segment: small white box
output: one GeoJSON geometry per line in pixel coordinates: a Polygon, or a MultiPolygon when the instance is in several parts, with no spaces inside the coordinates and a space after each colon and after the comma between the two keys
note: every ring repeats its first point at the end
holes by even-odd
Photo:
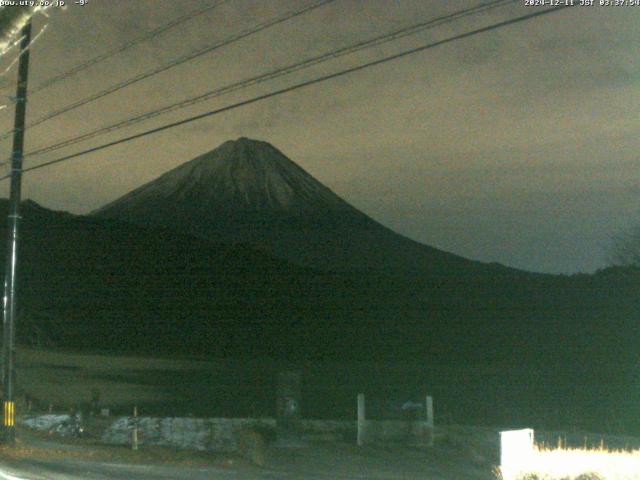
{"type": "Polygon", "coordinates": [[[527,468],[530,464],[533,455],[534,447],[534,429],[522,429],[518,430],[504,431],[500,432],[500,442],[501,448],[500,463],[500,467],[504,477],[506,478],[510,475],[527,468]]]}

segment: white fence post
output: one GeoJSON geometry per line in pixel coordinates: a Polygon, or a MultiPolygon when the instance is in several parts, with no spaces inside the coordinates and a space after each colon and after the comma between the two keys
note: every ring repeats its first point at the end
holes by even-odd
{"type": "Polygon", "coordinates": [[[364,442],[365,436],[366,421],[365,408],[365,395],[361,393],[357,395],[357,445],[362,446],[364,442]]]}
{"type": "Polygon", "coordinates": [[[433,400],[432,396],[426,396],[425,407],[426,405],[426,425],[428,432],[428,445],[433,447],[434,441],[434,419],[433,404],[433,400]]]}
{"type": "Polygon", "coordinates": [[[132,450],[137,451],[138,449],[138,410],[137,406],[134,406],[133,416],[133,420],[134,424],[132,435],[132,450]]]}

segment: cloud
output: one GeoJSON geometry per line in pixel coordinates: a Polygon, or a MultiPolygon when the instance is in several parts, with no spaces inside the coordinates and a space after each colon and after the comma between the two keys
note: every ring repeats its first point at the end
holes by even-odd
{"type": "MultiPolygon", "coordinates": [[[[638,99],[637,20],[625,9],[575,8],[450,44],[108,150],[25,177],[25,193],[46,206],[85,213],[225,141],[243,135],[268,140],[311,173],[367,213],[413,238],[468,256],[540,270],[565,271],[596,268],[602,236],[639,219],[636,176],[638,99]]],[[[460,2],[349,0],[332,4],[113,95],[26,133],[29,150],[313,55],[459,9],[460,2]]],[[[199,0],[112,0],[52,13],[46,42],[33,51],[33,81],[39,82],[202,5],[199,0]]],[[[238,0],[150,43],[115,58],[30,99],[29,118],[33,118],[287,10],[296,9],[299,2],[238,0]]],[[[299,81],[527,12],[521,4],[426,32],[271,83],[178,112],[126,131],[131,133],[196,114],[299,81]]],[[[0,115],[2,129],[11,128],[11,115],[0,115]]],[[[120,132],[84,146],[120,137],[120,132]]]]}

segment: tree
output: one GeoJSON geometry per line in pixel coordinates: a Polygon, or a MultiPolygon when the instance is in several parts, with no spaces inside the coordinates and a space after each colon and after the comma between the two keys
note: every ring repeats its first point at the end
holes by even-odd
{"type": "Polygon", "coordinates": [[[618,266],[630,267],[631,266],[640,268],[640,224],[624,233],[618,235],[613,238],[611,261],[613,265],[618,266]]]}

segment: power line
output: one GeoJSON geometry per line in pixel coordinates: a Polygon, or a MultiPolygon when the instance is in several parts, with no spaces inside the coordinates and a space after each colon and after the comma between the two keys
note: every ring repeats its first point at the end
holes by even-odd
{"type": "MultiPolygon", "coordinates": [[[[319,77],[249,99],[171,123],[94,147],[31,167],[25,168],[24,172],[36,170],[66,161],[111,147],[199,120],[290,92],[332,79],[340,77],[394,60],[401,58],[458,40],[518,23],[568,8],[571,5],[564,5],[531,13],[450,37],[446,39],[406,50],[399,53],[330,74],[319,77]]],[[[0,181],[8,178],[8,176],[0,177],[0,181]]]]}
{"type": "Polygon", "coordinates": [[[124,43],[118,47],[112,50],[88,60],[58,75],[52,77],[44,81],[31,89],[29,93],[34,94],[79,73],[88,68],[104,61],[138,45],[154,38],[186,22],[211,11],[230,0],[221,0],[212,4],[181,16],[157,28],[150,31],[138,38],[124,43]]]}
{"type": "Polygon", "coordinates": [[[73,137],[28,153],[26,157],[38,155],[56,150],[145,121],[160,115],[193,105],[198,103],[287,75],[321,63],[395,40],[468,16],[473,15],[519,1],[520,0],[495,0],[483,4],[432,19],[382,35],[313,57],[304,60],[288,66],[281,68],[231,84],[161,108],[152,110],[116,123],[102,127],[78,136],[73,137]]]}
{"type": "MultiPolygon", "coordinates": [[[[229,1],[230,0],[221,0],[213,4],[186,14],[179,17],[159,27],[148,32],[143,36],[125,43],[114,49],[83,62],[62,73],[52,77],[46,80],[29,90],[29,94],[32,95],[74,75],[92,66],[102,62],[137,45],[150,40],[179,25],[204,14],[212,10],[229,1]]],[[[2,85],[0,88],[3,90],[12,86],[15,86],[15,82],[2,85]]]]}
{"type": "MultiPolygon", "coordinates": [[[[27,129],[32,128],[56,117],[107,96],[122,89],[175,67],[218,49],[296,17],[297,17],[336,0],[320,0],[304,7],[290,12],[265,22],[263,22],[249,29],[208,46],[181,57],[176,60],[130,78],[90,96],[44,115],[27,125],[27,129]]],[[[11,135],[13,131],[9,131],[0,135],[0,140],[4,139],[11,135]]]]}

